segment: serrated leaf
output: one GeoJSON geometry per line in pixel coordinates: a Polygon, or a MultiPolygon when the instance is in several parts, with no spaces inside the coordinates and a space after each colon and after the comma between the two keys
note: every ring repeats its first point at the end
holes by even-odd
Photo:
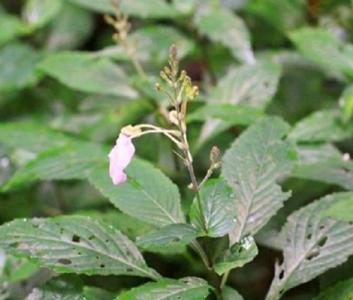
{"type": "Polygon", "coordinates": [[[236,214],[234,210],[234,194],[231,188],[221,179],[215,179],[210,181],[200,188],[200,197],[202,208],[202,214],[200,211],[199,204],[197,198],[194,199],[190,212],[190,221],[204,234],[211,237],[221,237],[231,232],[236,225],[236,214]]]}
{"type": "Polygon", "coordinates": [[[49,22],[58,14],[61,8],[62,2],[61,0],[27,0],[23,12],[23,16],[29,25],[35,27],[40,27],[47,24],[49,22]]]}
{"type": "Polygon", "coordinates": [[[103,94],[133,98],[137,96],[137,92],[131,88],[128,82],[128,78],[120,67],[109,60],[105,58],[95,58],[93,54],[74,52],[64,52],[60,53],[55,53],[47,55],[45,59],[41,61],[38,67],[40,70],[58,80],[63,84],[75,90],[90,93],[103,94]]]}
{"type": "Polygon", "coordinates": [[[197,238],[200,235],[200,231],[188,224],[172,224],[163,227],[155,231],[149,233],[143,236],[138,237],[136,241],[137,246],[145,250],[154,252],[171,253],[183,252],[188,244],[197,238]]]}
{"type": "Polygon", "coordinates": [[[348,300],[352,299],[353,293],[353,278],[340,282],[332,287],[329,288],[321,292],[314,300],[348,300]]]}
{"type": "Polygon", "coordinates": [[[295,157],[291,144],[282,140],[283,136],[289,131],[289,126],[285,122],[278,118],[266,118],[253,125],[242,134],[231,146],[226,152],[223,158],[222,167],[222,175],[233,189],[235,194],[235,209],[238,223],[234,231],[230,233],[232,243],[240,241],[242,237],[254,234],[265,225],[268,221],[282,206],[284,201],[290,197],[290,192],[283,192],[277,182],[282,177],[291,171],[295,157]]]}
{"type": "Polygon", "coordinates": [[[260,118],[263,114],[262,110],[250,106],[244,105],[236,105],[224,103],[225,104],[215,104],[207,104],[199,109],[193,112],[188,115],[188,122],[199,121],[206,121],[210,119],[218,119],[232,125],[249,125],[253,123],[260,118]]]}
{"type": "Polygon", "coordinates": [[[301,53],[306,57],[329,72],[341,78],[346,76],[351,77],[353,76],[353,46],[350,44],[345,44],[328,31],[324,29],[304,27],[304,28],[295,31],[290,34],[290,38],[301,53]]]}
{"type": "Polygon", "coordinates": [[[89,177],[89,181],[106,197],[118,208],[125,213],[141,220],[159,227],[175,223],[184,223],[184,218],[180,203],[180,196],[176,185],[160,171],[147,162],[139,159],[134,159],[127,169],[128,180],[124,183],[118,186],[113,185],[108,173],[108,166],[93,169],[89,177]]]}
{"type": "Polygon", "coordinates": [[[22,44],[8,44],[0,50],[0,65],[2,66],[0,69],[0,91],[16,90],[35,85],[39,78],[36,72],[36,67],[38,63],[40,58],[39,54],[35,52],[32,48],[26,45],[22,44]]]}
{"type": "Polygon", "coordinates": [[[197,29],[204,35],[214,42],[217,42],[230,49],[234,57],[245,63],[251,64],[255,63],[255,58],[251,47],[250,36],[247,28],[242,19],[231,12],[219,6],[215,7],[204,3],[200,5],[194,18],[194,23],[197,29]]]}
{"type": "Polygon", "coordinates": [[[219,276],[230,271],[235,268],[238,268],[253,260],[258,254],[258,250],[254,239],[250,236],[241,239],[239,243],[235,244],[228,250],[227,250],[225,254],[215,262],[214,267],[215,271],[219,276]]]}
{"type": "Polygon", "coordinates": [[[206,299],[209,293],[210,288],[205,280],[199,278],[191,277],[187,277],[179,280],[168,279],[164,279],[156,282],[144,284],[145,285],[140,286],[118,296],[116,300],[177,300],[181,299],[186,300],[199,300],[206,299]]]}
{"type": "Polygon", "coordinates": [[[37,260],[43,266],[51,268],[60,273],[96,274],[105,275],[113,274],[117,275],[122,274],[139,276],[153,278],[158,278],[158,274],[147,266],[142,256],[132,242],[117,230],[109,226],[87,217],[75,216],[68,216],[49,219],[29,219],[15,220],[0,227],[0,245],[9,251],[18,254],[25,255],[37,260]]]}
{"type": "Polygon", "coordinates": [[[246,65],[230,69],[228,73],[220,80],[218,84],[211,92],[208,98],[211,102],[219,102],[235,104],[242,104],[259,108],[264,108],[275,94],[281,73],[281,69],[279,65],[266,61],[260,61],[253,65],[246,65]]]}
{"type": "Polygon", "coordinates": [[[59,180],[82,179],[86,178],[91,170],[101,165],[105,157],[106,157],[107,149],[96,144],[86,143],[75,143],[62,147],[55,148],[42,153],[23,167],[18,170],[1,190],[6,191],[37,180],[59,180]]]}
{"type": "Polygon", "coordinates": [[[350,123],[345,126],[341,121],[339,111],[331,109],[333,110],[327,110],[317,111],[308,116],[301,120],[297,123],[289,134],[289,139],[298,142],[331,142],[343,140],[350,137],[353,133],[353,127],[350,123]]]}
{"type": "Polygon", "coordinates": [[[274,278],[266,300],[278,299],[286,291],[298,285],[309,281],[327,270],[336,266],[346,261],[348,257],[353,254],[353,226],[347,222],[339,221],[326,216],[327,209],[334,203],[353,197],[353,193],[339,193],[326,196],[293,213],[288,218],[287,222],[283,228],[281,234],[284,244],[284,259],[282,263],[276,265],[274,278]]]}
{"type": "Polygon", "coordinates": [[[293,177],[318,181],[324,182],[330,184],[338,185],[349,190],[353,190],[353,163],[349,158],[349,156],[340,153],[338,149],[329,144],[322,145],[316,145],[300,146],[297,148],[298,152],[299,160],[292,173],[293,177]]]}

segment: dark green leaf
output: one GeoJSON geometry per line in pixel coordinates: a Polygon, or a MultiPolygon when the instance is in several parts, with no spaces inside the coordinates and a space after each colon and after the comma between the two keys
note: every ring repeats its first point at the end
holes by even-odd
{"type": "Polygon", "coordinates": [[[353,278],[339,283],[321,292],[318,297],[317,297],[313,300],[348,300],[352,299],[353,293],[353,278]]]}

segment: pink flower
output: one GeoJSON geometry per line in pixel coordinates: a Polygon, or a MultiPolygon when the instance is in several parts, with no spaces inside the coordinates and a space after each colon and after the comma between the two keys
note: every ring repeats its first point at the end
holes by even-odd
{"type": "Polygon", "coordinates": [[[122,133],[120,133],[115,145],[111,151],[108,156],[110,164],[109,170],[109,174],[112,179],[114,185],[118,185],[125,182],[127,180],[127,176],[124,170],[128,165],[130,163],[135,152],[135,148],[131,140],[132,138],[122,133]]]}

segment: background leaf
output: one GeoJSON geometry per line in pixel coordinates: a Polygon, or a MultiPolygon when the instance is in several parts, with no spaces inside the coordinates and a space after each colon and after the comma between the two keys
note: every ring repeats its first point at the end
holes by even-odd
{"type": "Polygon", "coordinates": [[[350,300],[353,295],[353,279],[350,279],[339,283],[334,286],[327,289],[321,292],[319,296],[314,299],[316,300],[334,300],[338,299],[343,300],[350,300]]]}

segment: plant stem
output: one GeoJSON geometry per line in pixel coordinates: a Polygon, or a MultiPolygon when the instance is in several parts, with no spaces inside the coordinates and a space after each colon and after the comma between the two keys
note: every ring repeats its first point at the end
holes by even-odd
{"type": "Polygon", "coordinates": [[[229,275],[230,272],[228,270],[227,272],[223,274],[219,288],[221,291],[223,290],[227,282],[229,275]]]}

